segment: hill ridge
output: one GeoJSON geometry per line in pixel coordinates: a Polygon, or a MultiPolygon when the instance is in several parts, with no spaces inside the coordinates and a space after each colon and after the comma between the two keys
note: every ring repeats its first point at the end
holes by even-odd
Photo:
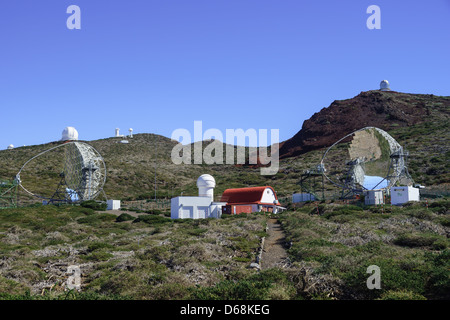
{"type": "Polygon", "coordinates": [[[329,146],[347,134],[364,127],[373,126],[388,131],[400,127],[412,126],[421,123],[443,118],[450,119],[450,96],[437,96],[430,94],[419,94],[403,93],[395,91],[386,91],[372,90],[362,92],[353,98],[333,101],[327,108],[322,109],[303,123],[301,130],[289,139],[280,143],[280,158],[290,157],[321,148],[329,146]]]}

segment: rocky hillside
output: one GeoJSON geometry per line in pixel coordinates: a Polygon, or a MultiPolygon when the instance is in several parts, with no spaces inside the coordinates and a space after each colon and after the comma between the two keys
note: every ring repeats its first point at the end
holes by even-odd
{"type": "Polygon", "coordinates": [[[280,157],[285,158],[294,156],[325,147],[330,146],[340,138],[358,129],[369,126],[377,127],[389,132],[394,129],[413,126],[425,122],[448,123],[450,119],[450,96],[437,96],[425,94],[411,94],[392,91],[382,91],[374,90],[363,92],[351,99],[334,101],[329,107],[323,109],[304,122],[300,131],[291,138],[281,143],[280,152],[280,157]]]}
{"type": "MultiPolygon", "coordinates": [[[[302,129],[292,138],[282,143],[281,150],[281,159],[278,173],[272,176],[261,176],[259,167],[250,165],[203,164],[174,164],[171,160],[171,152],[176,142],[168,138],[152,134],[138,134],[127,144],[122,144],[118,138],[108,138],[89,142],[105,159],[107,170],[107,177],[105,191],[108,198],[126,200],[146,200],[155,198],[155,186],[157,199],[167,199],[179,195],[198,195],[196,184],[198,176],[205,173],[213,175],[216,180],[215,196],[218,200],[225,189],[252,186],[270,185],[276,190],[279,198],[290,199],[292,194],[300,191],[299,182],[303,172],[318,164],[326,148],[346,134],[366,126],[375,126],[385,130],[410,152],[409,171],[416,182],[443,191],[447,192],[450,181],[450,133],[448,129],[450,114],[450,97],[392,92],[368,91],[360,94],[355,98],[334,102],[304,122],[302,129]]],[[[55,146],[61,142],[54,142],[46,144],[0,151],[0,180],[12,180],[26,161],[41,152],[55,146]]],[[[55,190],[55,183],[42,183],[48,181],[60,182],[58,164],[59,158],[48,154],[39,161],[34,162],[33,175],[31,179],[27,179],[24,171],[23,178],[30,188],[44,189],[48,192],[55,190]]],[[[22,191],[19,198],[22,203],[28,199],[22,191]]],[[[339,194],[327,187],[329,194],[339,194]]],[[[204,141],[203,148],[209,145],[211,141],[204,141]]],[[[224,156],[227,152],[223,144],[224,156]]]]}

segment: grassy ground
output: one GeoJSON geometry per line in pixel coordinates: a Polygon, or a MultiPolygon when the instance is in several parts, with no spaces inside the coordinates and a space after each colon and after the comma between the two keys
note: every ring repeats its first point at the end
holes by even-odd
{"type": "Polygon", "coordinates": [[[448,299],[450,290],[449,269],[449,200],[430,202],[428,209],[423,203],[385,209],[373,207],[367,208],[336,204],[310,204],[296,210],[283,213],[278,217],[287,235],[288,251],[291,263],[284,268],[274,268],[259,272],[248,265],[254,261],[266,229],[267,216],[260,214],[226,216],[221,219],[187,220],[174,221],[162,215],[142,214],[136,218],[125,212],[120,215],[98,212],[90,208],[79,206],[43,206],[0,210],[0,299],[264,299],[448,299]],[[82,292],[64,290],[68,278],[67,269],[69,265],[79,265],[81,272],[82,292]],[[381,290],[369,290],[366,285],[368,265],[378,265],[381,270],[381,290]]]}
{"type": "Polygon", "coordinates": [[[261,215],[231,217],[223,219],[187,220],[175,221],[160,215],[141,214],[137,219],[125,213],[119,216],[107,213],[99,213],[91,209],[78,206],[41,206],[40,207],[0,210],[0,297],[7,299],[31,296],[35,298],[56,298],[65,296],[65,286],[68,276],[66,272],[69,265],[80,265],[83,287],[83,296],[137,299],[172,299],[189,297],[198,286],[207,287],[228,279],[241,279],[256,273],[247,267],[254,259],[265,229],[265,217],[261,215]]]}
{"type": "Polygon", "coordinates": [[[375,207],[363,208],[352,205],[325,204],[306,206],[291,213],[283,214],[280,219],[287,233],[287,238],[292,244],[288,251],[293,263],[311,268],[312,272],[322,276],[328,276],[330,281],[337,284],[327,290],[330,295],[345,298],[368,299],[392,299],[396,298],[417,299],[432,299],[449,298],[450,284],[449,218],[449,200],[434,201],[427,209],[424,203],[410,204],[402,208],[388,206],[384,209],[375,207]],[[366,281],[369,276],[366,269],[373,264],[381,268],[381,290],[369,290],[366,285],[366,281]]]}

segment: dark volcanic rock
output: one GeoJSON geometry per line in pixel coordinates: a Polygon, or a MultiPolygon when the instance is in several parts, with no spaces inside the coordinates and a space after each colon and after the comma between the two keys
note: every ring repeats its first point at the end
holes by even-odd
{"type": "Polygon", "coordinates": [[[309,151],[329,146],[347,134],[367,126],[372,126],[387,130],[393,127],[409,126],[429,120],[430,110],[435,104],[443,104],[450,108],[450,98],[424,94],[410,94],[391,91],[382,91],[374,90],[363,92],[351,99],[335,101],[328,107],[323,109],[304,122],[302,128],[296,135],[280,144],[280,158],[285,158],[305,153],[309,151]]]}

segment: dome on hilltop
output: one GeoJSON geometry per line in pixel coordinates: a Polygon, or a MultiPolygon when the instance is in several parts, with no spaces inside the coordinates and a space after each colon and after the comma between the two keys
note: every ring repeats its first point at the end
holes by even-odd
{"type": "Polygon", "coordinates": [[[78,140],[78,134],[77,130],[73,127],[66,127],[63,131],[61,141],[74,140],[78,140]]]}
{"type": "Polygon", "coordinates": [[[383,91],[390,91],[390,89],[389,82],[386,80],[382,80],[380,83],[380,90],[383,91]]]}

